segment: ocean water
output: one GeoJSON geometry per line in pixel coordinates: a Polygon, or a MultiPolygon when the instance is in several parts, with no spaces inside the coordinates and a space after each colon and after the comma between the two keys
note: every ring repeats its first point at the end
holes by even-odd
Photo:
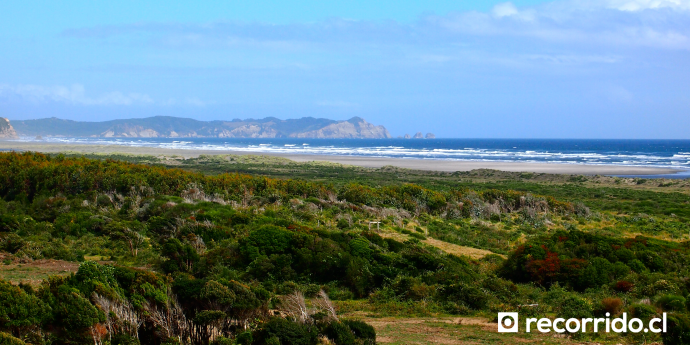
{"type": "MultiPolygon", "coordinates": [[[[179,149],[193,149],[269,153],[357,156],[444,160],[553,163],[568,164],[587,164],[662,167],[682,169],[681,175],[690,174],[690,140],[623,140],[551,139],[296,139],[292,138],[266,139],[188,138],[138,138],[134,139],[120,138],[47,138],[41,141],[92,144],[102,144],[179,149]]],[[[22,140],[33,141],[27,138],[22,140]]]]}

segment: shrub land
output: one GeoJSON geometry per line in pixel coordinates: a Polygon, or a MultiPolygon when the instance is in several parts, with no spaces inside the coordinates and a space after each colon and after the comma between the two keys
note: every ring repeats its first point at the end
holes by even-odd
{"type": "MultiPolygon", "coordinates": [[[[592,186],[582,181],[525,181],[512,176],[499,180],[477,182],[469,177],[418,175],[383,169],[368,171],[333,165],[303,165],[307,175],[291,179],[218,171],[231,160],[196,159],[172,165],[160,159],[121,157],[117,160],[33,153],[0,153],[0,273],[0,337],[2,344],[376,344],[376,331],[364,317],[449,317],[453,315],[495,318],[497,312],[518,311],[523,316],[577,318],[623,314],[647,320],[668,312],[667,334],[569,334],[577,341],[617,342],[661,341],[665,344],[690,344],[689,295],[690,234],[688,194],[682,190],[671,191],[612,185],[592,186]],[[327,183],[308,176],[342,175],[327,183]],[[46,275],[45,267],[75,267],[76,273],[65,268],[46,275]]],[[[275,175],[283,174],[284,162],[276,162],[275,175]]],[[[269,172],[272,167],[260,162],[249,162],[269,172]]]]}

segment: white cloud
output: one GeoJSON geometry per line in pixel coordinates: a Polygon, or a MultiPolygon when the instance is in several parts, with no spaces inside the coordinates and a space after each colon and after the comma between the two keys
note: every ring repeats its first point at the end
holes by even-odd
{"type": "Polygon", "coordinates": [[[668,9],[687,11],[690,10],[690,0],[608,0],[607,7],[623,11],[628,11],[632,12],[645,10],[668,9]]]}
{"type": "Polygon", "coordinates": [[[501,3],[494,6],[492,10],[492,14],[496,17],[498,18],[514,16],[519,14],[519,12],[515,5],[510,2],[505,2],[507,3],[501,3]]]}
{"type": "Polygon", "coordinates": [[[518,8],[510,2],[498,4],[489,13],[465,12],[442,16],[427,17],[427,26],[437,27],[453,34],[459,39],[475,36],[493,37],[494,39],[513,38],[522,38],[524,43],[550,42],[554,44],[576,44],[582,47],[595,47],[609,49],[616,47],[639,47],[684,50],[690,50],[690,28],[687,24],[690,20],[690,0],[563,0],[527,8],[518,8]]]}
{"type": "Polygon", "coordinates": [[[69,86],[14,85],[0,85],[0,95],[18,97],[33,102],[44,102],[49,101],[83,105],[122,105],[145,104],[150,104],[154,103],[153,99],[149,96],[145,94],[135,93],[123,93],[118,91],[105,93],[95,97],[91,97],[87,96],[84,86],[79,84],[74,84],[69,86]]]}
{"type": "Polygon", "coordinates": [[[70,86],[57,85],[53,86],[31,85],[16,85],[0,84],[0,96],[11,98],[18,98],[27,101],[36,103],[51,102],[57,102],[77,105],[100,106],[119,106],[142,105],[178,105],[205,106],[206,103],[195,97],[186,98],[184,101],[179,101],[173,98],[163,101],[156,102],[150,95],[139,93],[125,93],[117,91],[104,93],[96,97],[88,96],[85,87],[80,84],[74,84],[70,86]]]}
{"type": "Polygon", "coordinates": [[[621,60],[615,57],[609,56],[579,55],[558,55],[536,54],[532,54],[530,55],[525,55],[524,57],[530,60],[542,61],[554,64],[566,64],[571,65],[575,64],[598,63],[603,63],[607,64],[619,62],[621,60]]]}
{"type": "Polygon", "coordinates": [[[690,50],[690,0],[558,0],[531,7],[519,7],[510,2],[498,3],[488,12],[462,12],[439,16],[426,16],[413,23],[354,21],[335,19],[312,23],[276,24],[221,22],[205,24],[154,23],[72,30],[63,34],[75,37],[100,39],[113,36],[132,37],[132,42],[141,43],[139,37],[148,37],[147,46],[196,51],[212,49],[227,50],[258,57],[239,61],[254,66],[272,65],[281,67],[302,65],[311,66],[307,61],[321,63],[324,56],[331,62],[333,55],[386,56],[385,52],[418,51],[405,55],[416,57],[426,54],[419,62],[441,62],[434,58],[443,56],[446,61],[456,59],[450,47],[489,51],[497,55],[510,54],[509,49],[518,50],[525,54],[598,55],[617,54],[616,49],[639,48],[643,49],[690,50]],[[267,51],[289,52],[289,54],[263,54],[267,51]],[[311,60],[302,58],[305,56],[318,58],[311,60]],[[280,58],[264,58],[268,56],[277,56],[280,58]]]}
{"type": "Polygon", "coordinates": [[[497,19],[508,18],[515,19],[528,22],[535,20],[535,12],[531,9],[519,10],[513,3],[509,2],[504,2],[506,3],[501,3],[494,6],[491,11],[492,16],[497,19]]]}

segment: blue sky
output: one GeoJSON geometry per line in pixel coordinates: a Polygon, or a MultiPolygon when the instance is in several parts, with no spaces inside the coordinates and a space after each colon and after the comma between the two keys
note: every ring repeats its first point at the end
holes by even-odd
{"type": "Polygon", "coordinates": [[[434,132],[440,137],[578,138],[690,138],[690,0],[669,0],[445,1],[219,1],[195,2],[131,1],[29,1],[0,1],[0,116],[17,119],[56,117],[90,121],[160,115],[182,116],[206,120],[267,117],[290,118],[309,116],[342,119],[358,116],[387,127],[393,135],[418,132],[434,132]]]}

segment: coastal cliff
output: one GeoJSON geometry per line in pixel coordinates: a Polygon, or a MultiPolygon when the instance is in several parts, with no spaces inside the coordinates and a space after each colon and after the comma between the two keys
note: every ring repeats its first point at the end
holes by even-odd
{"type": "Polygon", "coordinates": [[[291,135],[291,137],[304,138],[392,138],[388,131],[384,126],[376,126],[367,122],[363,118],[355,117],[347,121],[338,122],[317,130],[291,135]]]}
{"type": "Polygon", "coordinates": [[[358,138],[391,138],[388,130],[383,126],[376,126],[359,117],[355,117],[345,121],[338,121],[308,117],[297,119],[280,120],[272,117],[261,119],[253,119],[225,121],[201,121],[192,119],[161,116],[139,119],[116,120],[101,122],[83,122],[54,118],[19,121],[13,121],[18,134],[28,136],[59,137],[103,137],[150,138],[167,137],[174,138],[197,137],[240,138],[358,138]]]}
{"type": "Polygon", "coordinates": [[[0,139],[13,139],[17,138],[17,134],[15,130],[8,119],[0,117],[0,139]]]}

